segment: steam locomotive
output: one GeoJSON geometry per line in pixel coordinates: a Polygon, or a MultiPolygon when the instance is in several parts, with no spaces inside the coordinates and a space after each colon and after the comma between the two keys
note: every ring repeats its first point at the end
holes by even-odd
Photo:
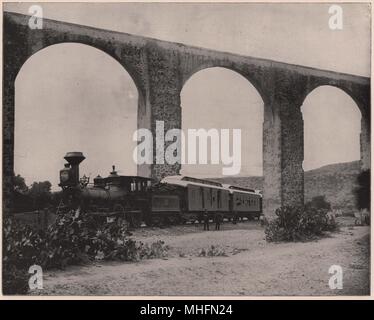
{"type": "Polygon", "coordinates": [[[60,172],[60,181],[59,185],[62,189],[64,208],[87,212],[108,221],[125,221],[133,227],[138,227],[143,223],[151,225],[157,222],[170,223],[183,223],[189,221],[201,220],[202,214],[207,213],[212,218],[219,213],[223,218],[234,219],[242,217],[252,218],[259,217],[262,211],[262,194],[254,190],[191,177],[178,175],[166,177],[159,182],[155,182],[148,178],[137,176],[122,176],[117,173],[114,166],[108,177],[104,178],[100,176],[95,177],[92,185],[86,177],[79,178],[79,165],[85,158],[81,152],[68,152],[64,158],[67,162],[60,172]]]}

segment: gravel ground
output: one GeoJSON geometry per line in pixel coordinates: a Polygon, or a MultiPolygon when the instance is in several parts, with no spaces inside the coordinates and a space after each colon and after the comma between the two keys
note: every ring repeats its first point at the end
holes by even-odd
{"type": "Polygon", "coordinates": [[[135,263],[113,262],[103,262],[82,266],[70,267],[63,271],[49,271],[44,273],[44,289],[35,294],[48,295],[97,295],[200,296],[204,295],[215,296],[225,295],[234,296],[303,295],[370,295],[369,283],[370,227],[350,226],[352,221],[345,219],[340,231],[318,240],[304,243],[267,243],[264,239],[264,233],[257,221],[246,222],[236,224],[224,223],[222,231],[203,231],[200,225],[177,226],[163,229],[157,228],[136,230],[131,237],[147,243],[162,239],[169,248],[167,258],[147,260],[135,263]],[[328,283],[330,276],[328,270],[331,265],[340,265],[343,269],[343,290],[330,290],[328,283]],[[206,251],[213,245],[221,256],[207,257],[201,255],[202,249],[206,251]]]}

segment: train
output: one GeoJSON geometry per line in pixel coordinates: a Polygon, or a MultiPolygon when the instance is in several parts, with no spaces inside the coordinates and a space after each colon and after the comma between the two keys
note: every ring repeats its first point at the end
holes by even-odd
{"type": "Polygon", "coordinates": [[[148,226],[160,223],[166,224],[183,223],[190,221],[202,220],[203,214],[208,214],[212,220],[217,213],[223,218],[230,220],[235,220],[246,217],[248,219],[259,218],[262,212],[262,196],[261,191],[183,175],[167,176],[159,181],[155,181],[149,178],[138,176],[128,176],[118,175],[114,165],[108,176],[104,178],[99,175],[90,183],[89,179],[84,176],[80,179],[79,170],[79,165],[85,158],[82,152],[68,152],[64,158],[67,162],[60,172],[60,181],[59,185],[62,189],[62,205],[57,209],[61,211],[68,210],[84,211],[107,221],[125,221],[129,226],[138,227],[144,224],[148,226]]]}

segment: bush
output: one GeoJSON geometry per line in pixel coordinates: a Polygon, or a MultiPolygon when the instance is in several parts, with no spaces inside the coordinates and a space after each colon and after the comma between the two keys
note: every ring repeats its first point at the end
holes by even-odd
{"type": "Polygon", "coordinates": [[[212,245],[207,249],[201,249],[198,255],[200,257],[210,257],[223,256],[227,256],[224,249],[213,245],[212,245]]]}
{"type": "Polygon", "coordinates": [[[312,200],[305,204],[307,205],[304,206],[308,207],[312,207],[316,209],[322,209],[331,210],[331,204],[327,201],[326,200],[325,196],[316,196],[312,198],[312,200]]]}
{"type": "Polygon", "coordinates": [[[50,226],[46,231],[37,231],[10,218],[4,220],[3,268],[3,294],[26,294],[28,289],[29,267],[35,264],[41,266],[44,270],[52,268],[63,268],[69,265],[86,263],[93,260],[105,260],[136,261],[140,259],[164,256],[167,249],[162,241],[158,241],[150,246],[130,239],[126,224],[104,223],[98,223],[92,215],[81,214],[78,218],[71,214],[65,214],[57,218],[55,223],[50,226]]]}
{"type": "Polygon", "coordinates": [[[370,173],[370,169],[361,172],[357,178],[357,182],[358,186],[355,190],[356,200],[357,205],[358,209],[365,209],[370,210],[370,199],[371,195],[370,182],[371,175],[370,173]]]}
{"type": "Polygon", "coordinates": [[[333,216],[329,215],[327,209],[317,209],[311,206],[307,206],[305,207],[281,207],[276,210],[276,218],[267,225],[265,229],[266,240],[270,242],[289,241],[302,241],[312,239],[322,235],[324,231],[332,231],[337,229],[337,224],[333,216]]]}
{"type": "Polygon", "coordinates": [[[15,266],[11,266],[10,264],[3,264],[2,282],[3,284],[3,295],[13,295],[17,294],[20,295],[24,295],[28,293],[29,289],[28,280],[31,275],[27,273],[27,270],[20,269],[15,266]]]}

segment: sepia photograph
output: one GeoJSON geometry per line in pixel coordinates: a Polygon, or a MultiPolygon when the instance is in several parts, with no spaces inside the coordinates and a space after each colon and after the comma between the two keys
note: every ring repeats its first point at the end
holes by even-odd
{"type": "MultiPolygon", "coordinates": [[[[116,297],[126,299],[130,297],[212,297],[251,298],[284,297],[369,298],[371,294],[370,224],[371,138],[371,2],[273,2],[21,2],[2,2],[2,102],[2,293],[3,297],[116,297]]],[[[161,309],[144,304],[138,314],[171,316],[179,311],[192,315],[200,310],[194,306],[186,306],[185,310],[161,309]]],[[[232,306],[223,304],[221,309],[217,306],[205,306],[201,314],[230,314],[232,306]]]]}

